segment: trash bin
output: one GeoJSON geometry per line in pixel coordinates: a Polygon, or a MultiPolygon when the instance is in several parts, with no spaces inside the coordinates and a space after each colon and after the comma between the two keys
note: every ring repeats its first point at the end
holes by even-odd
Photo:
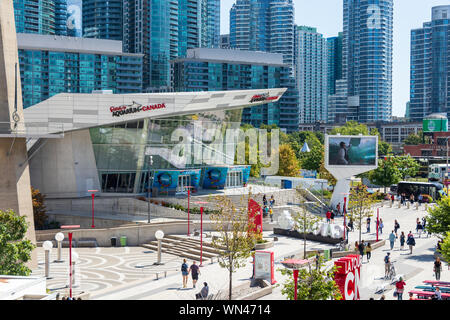
{"type": "Polygon", "coordinates": [[[120,239],[121,246],[123,246],[123,247],[127,245],[127,237],[125,236],[121,236],[120,239]]]}
{"type": "Polygon", "coordinates": [[[111,237],[111,245],[112,247],[116,247],[117,245],[117,237],[111,237]]]}

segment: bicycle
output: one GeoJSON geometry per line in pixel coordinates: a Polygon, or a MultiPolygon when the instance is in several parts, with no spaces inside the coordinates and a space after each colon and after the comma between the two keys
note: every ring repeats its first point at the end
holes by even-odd
{"type": "Polygon", "coordinates": [[[394,279],[394,278],[396,275],[396,271],[394,263],[397,261],[393,261],[391,262],[390,263],[388,274],[385,277],[385,279],[389,279],[390,280],[394,279]]]}

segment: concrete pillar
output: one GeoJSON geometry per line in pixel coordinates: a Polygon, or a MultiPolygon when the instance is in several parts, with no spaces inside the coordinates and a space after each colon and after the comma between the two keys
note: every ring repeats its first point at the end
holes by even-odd
{"type": "MultiPolygon", "coordinates": [[[[0,210],[13,209],[19,216],[25,216],[29,226],[26,236],[32,243],[36,245],[33,214],[29,168],[28,164],[24,121],[17,41],[14,16],[13,0],[0,0],[0,134],[4,135],[0,139],[0,174],[1,178],[0,189],[0,210]]],[[[37,268],[37,256],[34,250],[28,267],[37,268]]]]}

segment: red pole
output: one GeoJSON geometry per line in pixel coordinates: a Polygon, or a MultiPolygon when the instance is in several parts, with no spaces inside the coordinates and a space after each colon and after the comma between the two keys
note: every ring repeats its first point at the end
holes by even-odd
{"type": "Polygon", "coordinates": [[[346,232],[347,228],[346,223],[346,215],[344,212],[344,235],[343,239],[345,242],[346,238],[346,232]]]}
{"type": "Polygon", "coordinates": [[[294,300],[297,300],[298,281],[298,278],[299,270],[293,270],[294,282],[294,287],[295,285],[294,292],[294,300]]]}
{"type": "Polygon", "coordinates": [[[377,208],[377,226],[376,239],[377,243],[379,240],[379,208],[377,208]]]}
{"type": "Polygon", "coordinates": [[[70,275],[69,279],[70,283],[69,285],[70,291],[70,298],[72,298],[72,233],[70,232],[68,233],[69,237],[69,258],[70,270],[69,275],[70,275]]]}
{"type": "Polygon", "coordinates": [[[201,224],[200,241],[201,246],[200,259],[200,266],[202,266],[202,245],[203,229],[203,207],[200,208],[201,214],[201,224]]]}
{"type": "Polygon", "coordinates": [[[190,190],[188,187],[188,234],[186,235],[190,236],[190,190]]]}
{"type": "Polygon", "coordinates": [[[92,198],[92,224],[91,228],[95,228],[94,221],[94,201],[95,195],[93,192],[91,196],[92,198]]]}

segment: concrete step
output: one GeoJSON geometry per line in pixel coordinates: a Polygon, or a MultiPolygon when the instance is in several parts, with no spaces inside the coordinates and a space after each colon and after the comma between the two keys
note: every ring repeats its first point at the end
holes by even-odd
{"type": "MultiPolygon", "coordinates": [[[[196,249],[181,243],[177,244],[171,243],[173,244],[162,243],[162,247],[171,250],[177,250],[181,252],[185,252],[197,255],[199,256],[200,254],[200,248],[196,249]]],[[[215,253],[208,252],[204,247],[203,253],[203,257],[216,257],[219,256],[215,253]]],[[[151,241],[147,244],[151,244],[157,248],[158,243],[156,242],[158,241],[151,241]]]]}
{"type": "MultiPolygon", "coordinates": [[[[170,249],[166,248],[162,248],[161,252],[170,254],[184,258],[197,261],[198,262],[200,262],[200,256],[178,250],[170,249]]],[[[143,244],[142,247],[156,251],[158,250],[158,247],[154,245],[150,244],[143,244]]],[[[202,258],[203,262],[209,262],[212,260],[205,257],[202,258]]]]}
{"type": "MultiPolygon", "coordinates": [[[[181,236],[175,235],[168,235],[167,238],[168,238],[181,241],[188,243],[195,243],[199,245],[200,243],[200,241],[196,239],[192,239],[181,236]]],[[[203,242],[203,246],[205,246],[215,250],[217,250],[216,248],[212,246],[210,242],[204,241],[203,242]]],[[[226,250],[226,247],[222,246],[219,246],[220,249],[225,250],[226,250]]]]}

